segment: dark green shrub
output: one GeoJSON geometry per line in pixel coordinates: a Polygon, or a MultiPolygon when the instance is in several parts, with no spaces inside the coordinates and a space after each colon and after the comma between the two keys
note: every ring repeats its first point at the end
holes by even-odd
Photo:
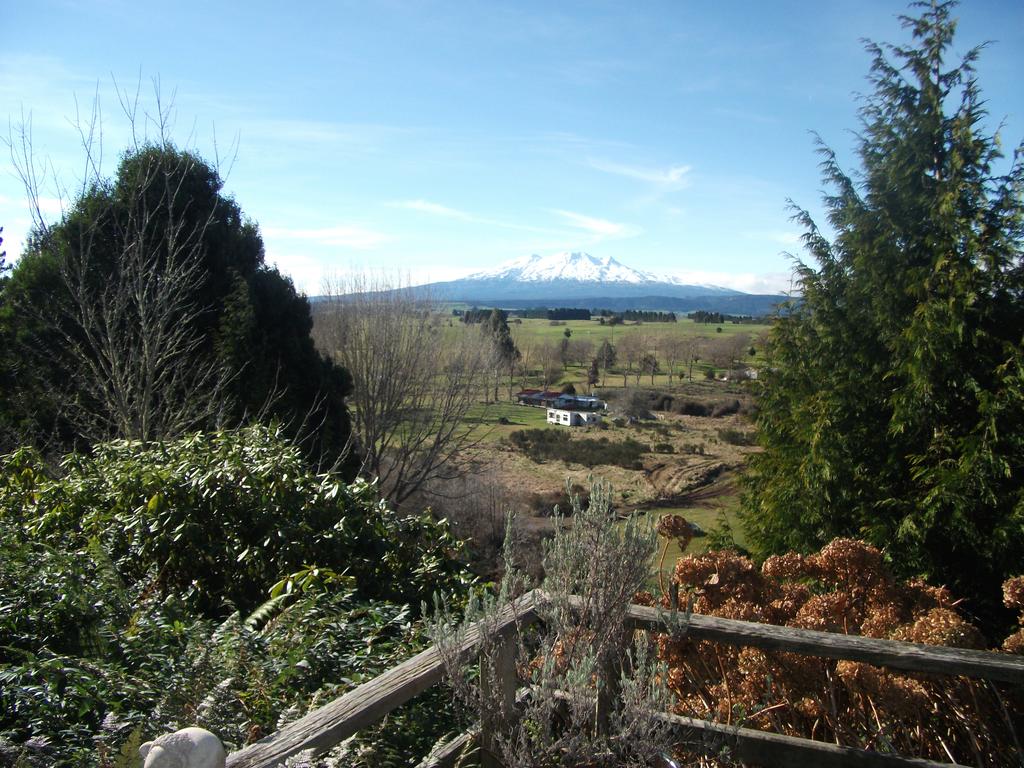
{"type": "MultiPolygon", "coordinates": [[[[122,442],[99,447],[92,456],[68,456],[61,477],[51,477],[39,456],[28,449],[0,458],[0,766],[23,754],[20,765],[105,766],[121,745],[195,723],[214,731],[232,748],[276,729],[282,718],[303,712],[312,702],[330,700],[423,647],[406,603],[459,582],[462,569],[450,559],[458,544],[428,515],[398,515],[379,502],[368,484],[349,487],[306,470],[294,447],[271,430],[257,427],[146,446],[122,442]],[[400,603],[374,601],[370,595],[396,595],[400,603]],[[273,582],[278,596],[266,600],[273,582]]],[[[443,730],[454,728],[437,695],[390,717],[386,739],[379,728],[359,736],[359,752],[343,762],[347,765],[398,764],[395,756],[424,753],[443,730]]]]}
{"type": "Polygon", "coordinates": [[[756,439],[754,433],[731,428],[727,428],[717,430],[718,437],[723,442],[734,445],[741,446],[748,446],[756,444],[756,439]]]}
{"type": "Polygon", "coordinates": [[[269,585],[309,564],[347,574],[365,597],[393,599],[417,605],[437,588],[452,588],[460,578],[448,552],[458,547],[444,523],[435,522],[430,515],[403,515],[378,500],[374,487],[360,480],[349,486],[335,476],[310,472],[299,450],[273,429],[257,426],[238,430],[192,435],[172,442],[146,445],[121,440],[97,446],[91,456],[69,455],[62,464],[63,477],[51,479],[27,453],[7,459],[7,473],[30,471],[34,482],[20,490],[8,482],[0,513],[16,506],[35,536],[80,550],[94,538],[109,556],[118,575],[126,584],[152,579],[152,586],[160,595],[174,595],[205,616],[224,616],[236,608],[245,612],[264,601],[269,585]]]}
{"type": "Polygon", "coordinates": [[[568,431],[555,429],[531,429],[513,432],[509,437],[509,441],[513,446],[538,463],[548,460],[559,460],[591,467],[602,465],[614,465],[629,469],[641,469],[640,456],[650,448],[630,438],[622,441],[610,441],[607,437],[572,439],[568,431]]]}
{"type": "Polygon", "coordinates": [[[691,400],[676,400],[673,404],[673,412],[684,415],[697,416],[709,416],[711,412],[711,407],[703,403],[691,400]]]}
{"type": "Polygon", "coordinates": [[[590,490],[579,484],[572,484],[568,491],[564,486],[557,491],[545,493],[531,493],[527,501],[532,513],[538,516],[547,517],[552,515],[556,507],[561,515],[571,515],[573,507],[572,502],[573,495],[579,497],[581,503],[585,505],[589,503],[590,490]]]}
{"type": "Polygon", "coordinates": [[[714,405],[710,415],[716,418],[734,414],[739,412],[741,407],[740,401],[735,399],[731,401],[722,401],[714,405]]]}
{"type": "Polygon", "coordinates": [[[664,393],[651,393],[651,397],[649,403],[649,408],[654,411],[666,412],[672,411],[676,399],[671,395],[664,393]]]}

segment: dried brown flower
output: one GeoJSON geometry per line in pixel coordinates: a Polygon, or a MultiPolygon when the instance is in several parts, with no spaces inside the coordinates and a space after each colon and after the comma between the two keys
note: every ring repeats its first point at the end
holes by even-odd
{"type": "Polygon", "coordinates": [[[1019,576],[1006,580],[1003,585],[1003,596],[1004,604],[1011,609],[1015,608],[1024,611],[1024,576],[1019,576]]]}

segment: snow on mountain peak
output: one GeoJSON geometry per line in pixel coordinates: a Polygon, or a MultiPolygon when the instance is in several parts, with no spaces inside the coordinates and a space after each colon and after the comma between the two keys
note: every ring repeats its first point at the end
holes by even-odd
{"type": "Polygon", "coordinates": [[[555,280],[566,280],[584,282],[611,282],[636,284],[660,281],[658,277],[650,273],[638,271],[623,265],[610,256],[598,258],[583,252],[564,252],[548,256],[532,255],[515,259],[488,270],[471,275],[466,279],[500,279],[527,282],[543,282],[555,280]]]}

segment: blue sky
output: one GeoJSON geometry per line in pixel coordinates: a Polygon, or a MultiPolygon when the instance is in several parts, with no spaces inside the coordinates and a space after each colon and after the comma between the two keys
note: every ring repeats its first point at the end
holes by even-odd
{"type": "MultiPolygon", "coordinates": [[[[225,157],[226,189],[261,227],[269,258],[309,293],[319,293],[323,277],[352,269],[381,269],[421,281],[449,279],[527,254],[582,250],[639,268],[760,292],[786,289],[799,231],[789,220],[787,197],[820,215],[821,186],[811,130],[819,133],[853,169],[852,130],[858,126],[855,93],[866,91],[869,60],[860,38],[898,42],[906,39],[895,18],[906,6],[879,0],[744,2],[373,2],[240,3],[7,0],[0,8],[5,50],[0,58],[0,103],[12,126],[31,115],[36,156],[48,159],[64,187],[72,190],[84,163],[74,123],[99,94],[103,118],[104,162],[109,174],[130,137],[116,90],[141,91],[143,109],[155,110],[153,81],[158,79],[163,100],[174,104],[174,138],[206,155],[225,157]]],[[[990,39],[978,69],[995,128],[1001,120],[1004,143],[1011,150],[1024,136],[1024,2],[968,0],[959,8],[958,52],[990,39]]],[[[16,255],[29,223],[23,192],[5,152],[0,159],[0,220],[9,257],[16,255]]],[[[44,202],[51,216],[59,215],[57,186],[48,187],[44,202]]]]}

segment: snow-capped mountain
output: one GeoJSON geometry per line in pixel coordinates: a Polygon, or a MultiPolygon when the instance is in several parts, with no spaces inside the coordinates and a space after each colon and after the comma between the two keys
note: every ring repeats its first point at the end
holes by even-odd
{"type": "Polygon", "coordinates": [[[720,286],[686,284],[678,279],[633,269],[609,256],[599,258],[583,252],[566,252],[547,256],[532,255],[516,259],[459,280],[429,284],[416,289],[435,299],[485,306],[515,308],[546,306],[600,309],[622,311],[627,309],[668,310],[679,312],[699,310],[718,311],[731,314],[766,315],[785,297],[752,295],[720,286]]]}
{"type": "MultiPolygon", "coordinates": [[[[677,278],[670,276],[660,276],[650,272],[640,271],[624,265],[610,256],[599,258],[583,252],[564,252],[547,256],[535,254],[506,262],[494,268],[469,275],[465,280],[486,281],[501,280],[532,283],[562,281],[607,284],[626,284],[642,286],[666,285],[679,286],[687,285],[677,278]]],[[[709,285],[687,286],[704,289],[710,292],[738,293],[730,289],[709,285]]]]}
{"type": "Polygon", "coordinates": [[[492,269],[469,275],[466,280],[501,279],[534,282],[557,280],[566,280],[590,282],[606,282],[643,283],[660,281],[653,274],[639,271],[623,265],[610,256],[599,258],[580,252],[566,252],[547,256],[534,254],[506,262],[492,269]]]}

